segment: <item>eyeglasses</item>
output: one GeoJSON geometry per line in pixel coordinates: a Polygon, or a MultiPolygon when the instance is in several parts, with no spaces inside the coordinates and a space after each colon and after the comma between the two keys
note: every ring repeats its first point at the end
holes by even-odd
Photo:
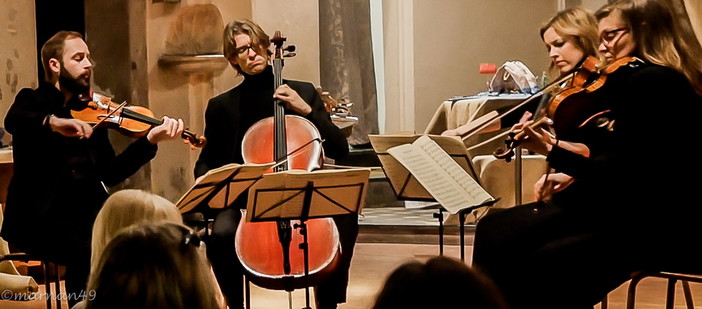
{"type": "Polygon", "coordinates": [[[248,53],[249,49],[254,50],[252,51],[256,52],[256,50],[254,46],[250,45],[244,45],[246,46],[242,46],[235,49],[236,54],[239,56],[241,56],[245,54],[246,53],[248,53]]]}
{"type": "Polygon", "coordinates": [[[602,42],[606,45],[609,45],[619,40],[624,34],[629,32],[629,28],[627,27],[621,27],[623,28],[619,28],[603,32],[600,38],[602,42]]]}

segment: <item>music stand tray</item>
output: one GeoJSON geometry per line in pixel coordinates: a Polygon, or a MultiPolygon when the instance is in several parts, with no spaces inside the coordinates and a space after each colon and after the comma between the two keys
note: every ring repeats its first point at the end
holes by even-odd
{"type": "Polygon", "coordinates": [[[256,164],[247,163],[243,164],[232,163],[209,171],[197,179],[192,187],[180,198],[176,204],[181,213],[187,213],[199,205],[206,203],[211,208],[224,208],[229,206],[239,195],[245,191],[261,178],[264,173],[276,165],[276,163],[256,164]]]}

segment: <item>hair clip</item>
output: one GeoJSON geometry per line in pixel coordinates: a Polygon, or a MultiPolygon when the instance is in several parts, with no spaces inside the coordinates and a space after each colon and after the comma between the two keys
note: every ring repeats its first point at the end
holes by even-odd
{"type": "Polygon", "coordinates": [[[186,247],[189,245],[191,245],[195,247],[200,247],[202,242],[200,237],[195,233],[191,230],[189,230],[187,234],[184,237],[184,247],[186,247]]]}

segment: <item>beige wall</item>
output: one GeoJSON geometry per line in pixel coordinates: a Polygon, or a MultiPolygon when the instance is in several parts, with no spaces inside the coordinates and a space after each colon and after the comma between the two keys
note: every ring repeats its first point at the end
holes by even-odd
{"type": "Polygon", "coordinates": [[[384,8],[386,78],[386,104],[388,108],[386,123],[386,132],[403,131],[422,132],[440,103],[450,97],[475,94],[486,89],[486,81],[489,76],[478,74],[479,63],[494,63],[498,65],[510,60],[521,60],[537,75],[547,68],[548,60],[538,33],[539,26],[557,11],[557,1],[551,0],[520,1],[504,0],[485,1],[477,0],[416,0],[412,1],[386,0],[384,8]]]}
{"type": "MultiPolygon", "coordinates": [[[[207,102],[210,98],[231,88],[240,80],[233,69],[227,65],[217,70],[190,73],[177,69],[167,68],[158,64],[159,59],[164,53],[166,36],[180,9],[187,5],[211,3],[218,7],[224,24],[238,18],[251,18],[251,2],[244,0],[214,0],[210,1],[183,1],[179,4],[161,3],[147,4],[146,29],[146,37],[148,44],[147,56],[148,76],[148,97],[149,105],[155,114],[182,118],[191,132],[200,135],[204,134],[204,113],[207,102]]],[[[151,163],[151,185],[153,192],[161,195],[175,202],[194,182],[193,169],[200,151],[199,149],[192,149],[178,141],[160,144],[157,156],[151,163]]]]}
{"type": "Polygon", "coordinates": [[[29,87],[33,88],[37,86],[36,39],[34,4],[32,1],[0,0],[0,48],[0,127],[4,126],[4,118],[18,91],[23,88],[29,87]]]}
{"type": "Polygon", "coordinates": [[[689,16],[691,24],[699,41],[702,42],[702,3],[698,0],[684,0],[684,3],[689,16]]]}
{"type": "Polygon", "coordinates": [[[283,73],[284,78],[309,81],[316,85],[320,84],[319,37],[319,9],[317,0],[289,0],[285,1],[275,0],[257,0],[252,2],[252,11],[253,19],[272,37],[275,31],[280,31],[287,39],[284,46],[290,44],[296,47],[296,57],[286,58],[283,73]]]}

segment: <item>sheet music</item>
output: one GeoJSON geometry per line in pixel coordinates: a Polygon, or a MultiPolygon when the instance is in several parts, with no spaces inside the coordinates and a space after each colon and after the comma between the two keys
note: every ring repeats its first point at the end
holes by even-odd
{"type": "Polygon", "coordinates": [[[405,166],[430,193],[440,204],[450,212],[454,214],[467,207],[479,205],[494,199],[478,183],[435,142],[425,135],[417,139],[414,143],[401,145],[388,149],[388,152],[405,166]]]}

